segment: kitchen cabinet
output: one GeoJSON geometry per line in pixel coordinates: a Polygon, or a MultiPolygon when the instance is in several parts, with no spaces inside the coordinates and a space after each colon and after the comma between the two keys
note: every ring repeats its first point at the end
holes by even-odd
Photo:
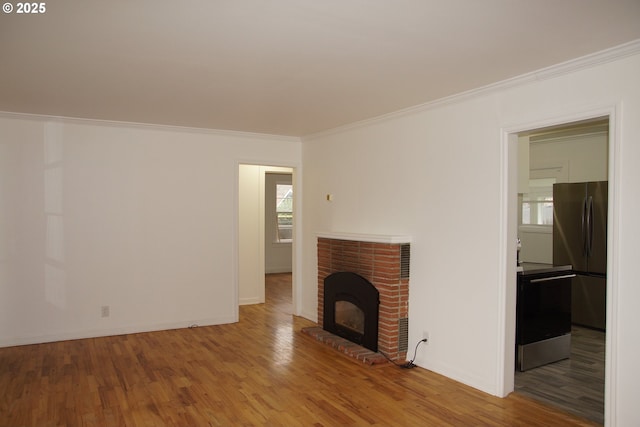
{"type": "Polygon", "coordinates": [[[518,188],[517,193],[529,193],[530,166],[530,149],[529,136],[518,136],[518,188]]]}

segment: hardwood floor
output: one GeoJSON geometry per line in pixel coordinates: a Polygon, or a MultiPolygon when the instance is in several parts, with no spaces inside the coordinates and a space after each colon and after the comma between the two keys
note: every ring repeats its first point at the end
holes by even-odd
{"type": "Polygon", "coordinates": [[[515,383],[516,392],[535,398],[589,419],[600,424],[604,424],[604,390],[605,368],[605,333],[581,327],[573,326],[572,333],[571,358],[523,372],[516,372],[515,383]]]}
{"type": "Polygon", "coordinates": [[[389,364],[372,367],[345,356],[301,333],[300,329],[314,323],[291,315],[289,274],[268,277],[267,304],[240,307],[240,323],[33,345],[0,349],[0,426],[94,425],[103,426],[137,425],[162,426],[370,426],[586,426],[591,422],[517,394],[501,400],[421,368],[401,369],[389,364]]]}

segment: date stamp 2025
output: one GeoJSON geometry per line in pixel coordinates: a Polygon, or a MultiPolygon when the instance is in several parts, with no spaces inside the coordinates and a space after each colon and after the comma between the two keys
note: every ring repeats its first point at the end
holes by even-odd
{"type": "Polygon", "coordinates": [[[18,14],[42,14],[46,13],[46,2],[16,2],[18,3],[5,2],[2,7],[2,9],[5,14],[9,14],[13,13],[18,14]]]}

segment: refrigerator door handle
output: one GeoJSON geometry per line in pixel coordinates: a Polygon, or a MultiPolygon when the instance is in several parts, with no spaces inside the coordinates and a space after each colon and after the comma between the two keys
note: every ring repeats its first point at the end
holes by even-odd
{"type": "Polygon", "coordinates": [[[593,243],[594,222],[593,219],[593,198],[591,195],[588,200],[587,213],[587,256],[590,257],[592,253],[593,243]]]}
{"type": "Polygon", "coordinates": [[[587,237],[587,223],[586,225],[587,217],[587,197],[585,196],[582,203],[581,224],[582,251],[584,257],[587,255],[587,246],[588,242],[587,237]]]}

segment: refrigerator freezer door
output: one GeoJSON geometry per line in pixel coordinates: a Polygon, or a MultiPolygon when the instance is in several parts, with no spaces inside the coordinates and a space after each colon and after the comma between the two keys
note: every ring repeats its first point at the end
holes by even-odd
{"type": "Polygon", "coordinates": [[[571,265],[575,271],[586,271],[587,267],[585,231],[586,221],[584,217],[586,206],[586,184],[561,183],[553,186],[554,211],[553,240],[553,264],[558,265],[571,265]]]}
{"type": "Polygon", "coordinates": [[[606,279],[595,277],[578,275],[573,279],[572,286],[572,323],[602,330],[606,329],[606,279]]]}

